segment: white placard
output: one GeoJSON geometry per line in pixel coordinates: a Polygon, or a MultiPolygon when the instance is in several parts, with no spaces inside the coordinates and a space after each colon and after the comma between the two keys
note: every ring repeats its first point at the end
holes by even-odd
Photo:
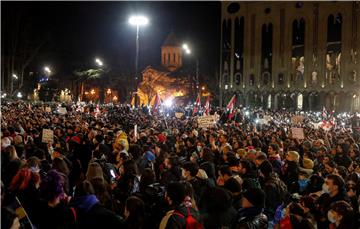
{"type": "Polygon", "coordinates": [[[179,119],[183,117],[184,113],[179,112],[175,112],[175,117],[179,119]]]}
{"type": "Polygon", "coordinates": [[[66,108],[64,107],[59,107],[58,109],[58,113],[61,114],[66,114],[67,112],[66,108]]]}
{"type": "Polygon", "coordinates": [[[304,117],[299,115],[300,116],[295,116],[291,117],[291,122],[294,124],[298,124],[303,122],[304,117]]]}
{"type": "Polygon", "coordinates": [[[52,143],[54,140],[54,134],[53,130],[47,129],[43,129],[42,134],[42,142],[47,143],[52,143]]]}
{"type": "Polygon", "coordinates": [[[206,116],[198,117],[197,120],[199,129],[200,128],[210,128],[215,126],[217,121],[217,117],[214,115],[208,115],[210,116],[206,116]]]}
{"type": "Polygon", "coordinates": [[[296,139],[304,139],[304,133],[303,128],[293,128],[295,127],[291,128],[292,137],[296,139]]]}
{"type": "Polygon", "coordinates": [[[137,140],[138,136],[137,125],[138,124],[134,125],[134,136],[137,140]]]}

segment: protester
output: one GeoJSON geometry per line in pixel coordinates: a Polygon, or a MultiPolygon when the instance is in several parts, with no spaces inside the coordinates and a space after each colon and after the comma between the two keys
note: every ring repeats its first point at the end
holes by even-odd
{"type": "Polygon", "coordinates": [[[282,110],[276,111],[244,108],[235,110],[235,118],[229,119],[226,110],[220,108],[214,109],[209,113],[222,118],[211,126],[203,127],[196,121],[201,117],[202,109],[194,116],[190,106],[166,108],[156,113],[149,113],[149,109],[131,107],[127,105],[100,104],[98,110],[94,104],[67,104],[2,101],[1,158],[2,183],[2,207],[6,221],[1,226],[5,228],[17,225],[17,218],[22,226],[26,220],[38,228],[221,228],[273,228],[281,225],[296,228],[359,228],[360,165],[359,156],[360,136],[355,128],[337,123],[350,123],[358,114],[331,114],[326,117],[316,112],[293,112],[282,110]],[[43,142],[43,128],[54,131],[53,142],[43,142]],[[304,139],[293,138],[291,127],[301,128],[304,133],[304,139]],[[333,125],[325,130],[320,122],[333,120],[333,125]],[[295,124],[291,122],[293,116],[303,116],[303,121],[295,124]],[[174,118],[174,110],[184,113],[182,118],[174,118]],[[59,105],[66,109],[66,114],[58,114],[59,105]],[[51,108],[51,112],[44,112],[44,106],[51,108]],[[27,216],[19,213],[22,208],[27,216]]]}

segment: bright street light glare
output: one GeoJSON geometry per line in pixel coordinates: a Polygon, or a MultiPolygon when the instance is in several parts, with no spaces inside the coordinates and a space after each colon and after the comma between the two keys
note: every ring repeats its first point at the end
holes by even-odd
{"type": "Polygon", "coordinates": [[[22,93],[20,92],[18,92],[17,95],[18,98],[22,98],[22,93]]]}
{"type": "Polygon", "coordinates": [[[139,26],[148,24],[149,21],[148,18],[147,18],[143,16],[132,16],[129,18],[129,22],[132,26],[133,25],[139,26]]]}
{"type": "Polygon", "coordinates": [[[44,70],[48,73],[51,73],[51,71],[49,67],[47,66],[45,68],[44,66],[44,70]]]}
{"type": "Polygon", "coordinates": [[[18,76],[15,74],[14,74],[11,76],[15,79],[18,79],[18,76]]]}
{"type": "Polygon", "coordinates": [[[191,50],[189,49],[184,50],[186,51],[186,54],[191,54],[191,50]]]}
{"type": "Polygon", "coordinates": [[[98,58],[96,58],[95,61],[99,66],[103,66],[103,62],[98,58]]]}
{"type": "Polygon", "coordinates": [[[183,44],[183,46],[182,46],[184,50],[185,50],[189,49],[187,44],[183,44]]]}
{"type": "Polygon", "coordinates": [[[164,105],[167,107],[171,107],[173,103],[172,99],[170,98],[168,98],[168,99],[164,101],[164,105]]]}

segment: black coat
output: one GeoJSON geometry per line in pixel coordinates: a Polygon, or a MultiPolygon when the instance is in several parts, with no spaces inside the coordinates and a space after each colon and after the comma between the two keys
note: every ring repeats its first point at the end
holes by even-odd
{"type": "Polygon", "coordinates": [[[257,208],[253,207],[254,208],[247,208],[239,210],[236,222],[233,224],[232,228],[235,229],[266,229],[268,226],[268,220],[266,216],[262,213],[262,209],[257,208]]]}
{"type": "Polygon", "coordinates": [[[106,228],[123,228],[123,219],[117,215],[113,212],[107,209],[101,205],[94,195],[87,195],[89,196],[78,197],[73,199],[72,205],[76,212],[77,218],[76,223],[77,221],[77,229],[106,228]]]}

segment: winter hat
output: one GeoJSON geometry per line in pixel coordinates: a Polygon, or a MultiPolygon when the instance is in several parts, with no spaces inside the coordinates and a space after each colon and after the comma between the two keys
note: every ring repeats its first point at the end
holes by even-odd
{"type": "Polygon", "coordinates": [[[245,198],[255,207],[260,208],[264,208],[265,204],[265,192],[258,188],[251,188],[247,190],[243,193],[243,198],[245,198]]]}
{"type": "Polygon", "coordinates": [[[166,140],[166,136],[163,134],[159,134],[158,137],[158,142],[160,143],[164,143],[166,140]]]}
{"type": "Polygon", "coordinates": [[[271,164],[268,160],[265,160],[259,167],[259,169],[264,176],[267,177],[273,172],[273,168],[271,164]]]}
{"type": "Polygon", "coordinates": [[[71,139],[71,141],[76,142],[78,144],[82,143],[81,142],[81,139],[77,136],[73,136],[71,139]]]}
{"type": "Polygon", "coordinates": [[[155,156],[151,151],[147,151],[146,153],[145,151],[145,158],[149,161],[155,161],[155,156]]]}

